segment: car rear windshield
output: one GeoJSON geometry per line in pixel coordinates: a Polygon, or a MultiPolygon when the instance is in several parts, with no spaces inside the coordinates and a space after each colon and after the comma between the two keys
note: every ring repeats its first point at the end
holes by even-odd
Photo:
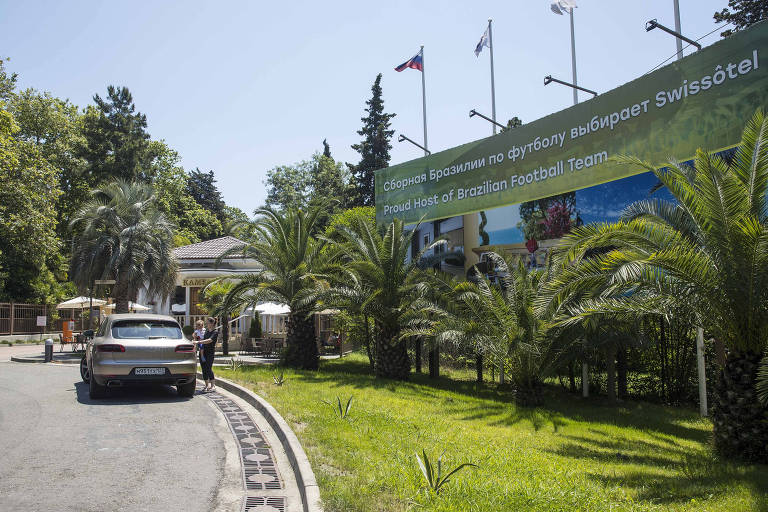
{"type": "Polygon", "coordinates": [[[176,339],[182,338],[182,331],[177,323],[170,321],[123,320],[114,323],[112,327],[112,337],[118,339],[128,339],[132,338],[149,339],[171,338],[176,339]]]}

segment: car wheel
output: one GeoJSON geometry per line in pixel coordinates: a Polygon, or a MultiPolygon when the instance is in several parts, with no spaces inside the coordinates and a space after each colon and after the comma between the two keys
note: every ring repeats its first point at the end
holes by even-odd
{"type": "Polygon", "coordinates": [[[89,383],[90,379],[90,371],[88,365],[86,356],[83,356],[80,363],[80,374],[82,379],[84,383],[89,383]]]}
{"type": "Polygon", "coordinates": [[[89,394],[90,399],[97,399],[104,398],[106,395],[107,387],[97,384],[95,379],[90,374],[89,377],[89,394]]]}
{"type": "Polygon", "coordinates": [[[192,381],[186,384],[181,385],[177,385],[177,390],[179,395],[185,397],[193,397],[196,387],[196,379],[193,379],[192,381]]]}

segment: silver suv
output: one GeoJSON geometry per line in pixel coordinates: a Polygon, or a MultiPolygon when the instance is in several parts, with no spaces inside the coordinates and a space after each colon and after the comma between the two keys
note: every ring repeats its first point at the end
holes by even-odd
{"type": "Polygon", "coordinates": [[[81,373],[83,380],[89,383],[89,394],[92,399],[103,398],[110,387],[118,387],[127,383],[146,382],[175,385],[180,396],[192,397],[195,392],[197,363],[194,344],[185,338],[177,321],[169,316],[149,314],[114,314],[106,318],[92,340],[88,342],[85,356],[81,362],[81,373]]]}

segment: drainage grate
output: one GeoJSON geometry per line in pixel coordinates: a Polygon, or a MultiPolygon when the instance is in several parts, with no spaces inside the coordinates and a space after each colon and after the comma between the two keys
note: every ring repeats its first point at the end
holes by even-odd
{"type": "MultiPolygon", "coordinates": [[[[243,471],[243,479],[246,492],[253,490],[278,490],[283,489],[283,484],[278,473],[270,447],[262,435],[258,427],[253,420],[236,402],[217,393],[209,393],[204,395],[213,402],[223,413],[231,430],[239,445],[240,458],[243,471]]],[[[244,512],[285,512],[286,502],[286,497],[271,497],[245,496],[244,512]]]]}
{"type": "Polygon", "coordinates": [[[246,488],[250,490],[278,489],[282,489],[282,484],[278,478],[276,469],[273,467],[259,467],[247,466],[244,468],[246,488]]]}
{"type": "Polygon", "coordinates": [[[244,512],[285,512],[286,500],[284,497],[256,497],[250,496],[246,498],[244,512]]]}
{"type": "Polygon", "coordinates": [[[274,461],[270,450],[266,448],[251,449],[243,448],[241,452],[245,466],[270,467],[274,467],[274,461]]]}
{"type": "Polygon", "coordinates": [[[265,448],[269,446],[260,434],[256,432],[250,433],[236,434],[237,439],[242,448],[265,448]]]}

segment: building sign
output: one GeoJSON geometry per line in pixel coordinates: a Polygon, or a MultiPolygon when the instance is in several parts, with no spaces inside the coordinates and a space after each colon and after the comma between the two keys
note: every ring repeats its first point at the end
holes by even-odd
{"type": "Polygon", "coordinates": [[[397,217],[409,223],[450,217],[560,194],[639,174],[647,170],[615,161],[617,155],[632,155],[659,165],[674,157],[684,161],[693,157],[698,148],[715,151],[731,148],[738,143],[745,124],[758,108],[768,106],[768,22],[763,22],[674,63],[595,98],[531,123],[497,135],[377,171],[375,184],[377,222],[386,223],[397,217]]]}
{"type": "Polygon", "coordinates": [[[215,279],[213,278],[186,278],[182,280],[182,287],[203,287],[215,279]]]}

